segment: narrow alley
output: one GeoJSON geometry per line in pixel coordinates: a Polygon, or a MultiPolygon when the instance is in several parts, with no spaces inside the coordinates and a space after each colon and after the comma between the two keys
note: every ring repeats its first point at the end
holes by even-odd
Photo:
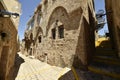
{"type": "MultiPolygon", "coordinates": [[[[69,68],[63,68],[52,66],[49,65],[38,60],[33,58],[34,57],[26,57],[20,53],[19,54],[18,52],[19,56],[17,56],[16,61],[16,65],[15,63],[16,68],[20,66],[20,67],[19,69],[15,80],[58,80],[58,78],[70,70],[69,68]],[[19,65],[20,64],[22,65],[19,65]]],[[[15,71],[17,71],[16,69],[15,71]]]]}
{"type": "Polygon", "coordinates": [[[0,0],[0,80],[120,80],[120,0],[30,0],[0,0]]]}

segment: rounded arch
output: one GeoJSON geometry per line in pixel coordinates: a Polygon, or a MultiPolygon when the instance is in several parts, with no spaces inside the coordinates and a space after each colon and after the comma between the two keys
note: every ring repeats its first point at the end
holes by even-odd
{"type": "Polygon", "coordinates": [[[50,29],[54,22],[55,23],[57,21],[61,22],[64,26],[65,29],[68,29],[70,27],[69,22],[70,24],[69,16],[67,11],[64,7],[60,6],[59,6],[55,8],[52,12],[49,18],[48,24],[46,28],[46,34],[47,36],[50,29]]]}
{"type": "Polygon", "coordinates": [[[40,33],[40,31],[43,35],[43,31],[41,27],[39,25],[38,29],[38,33],[40,33]]]}
{"type": "Polygon", "coordinates": [[[43,36],[43,29],[39,26],[37,26],[36,29],[36,34],[34,40],[34,44],[35,44],[37,39],[39,36],[39,35],[43,36]]]}
{"type": "Polygon", "coordinates": [[[31,33],[30,35],[30,39],[32,42],[33,38],[33,33],[31,33]]]}

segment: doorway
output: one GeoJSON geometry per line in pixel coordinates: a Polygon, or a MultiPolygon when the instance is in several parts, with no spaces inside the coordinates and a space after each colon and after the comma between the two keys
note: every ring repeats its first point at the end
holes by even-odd
{"type": "Polygon", "coordinates": [[[5,80],[7,69],[8,58],[9,46],[3,46],[2,51],[0,63],[0,73],[3,73],[1,74],[0,75],[0,80],[5,80]]]}

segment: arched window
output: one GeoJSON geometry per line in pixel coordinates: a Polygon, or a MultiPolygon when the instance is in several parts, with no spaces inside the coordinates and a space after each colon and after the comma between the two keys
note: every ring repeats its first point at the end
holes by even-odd
{"type": "Polygon", "coordinates": [[[40,44],[42,40],[40,39],[42,39],[40,35],[38,38],[38,40],[40,44]]]}
{"type": "Polygon", "coordinates": [[[64,38],[64,29],[63,25],[62,25],[58,27],[58,32],[60,40],[62,38],[64,38]]]}
{"type": "Polygon", "coordinates": [[[38,25],[39,25],[41,18],[42,13],[41,10],[39,10],[37,18],[37,21],[38,25]]]}
{"type": "Polygon", "coordinates": [[[30,37],[31,42],[33,39],[33,34],[31,32],[30,37]]]}
{"type": "Polygon", "coordinates": [[[52,30],[52,38],[55,39],[56,37],[56,29],[54,27],[52,30]]]}

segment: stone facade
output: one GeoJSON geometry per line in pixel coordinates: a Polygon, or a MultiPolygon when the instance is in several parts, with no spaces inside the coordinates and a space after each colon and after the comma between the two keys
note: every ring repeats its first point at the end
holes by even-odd
{"type": "Polygon", "coordinates": [[[108,26],[110,34],[110,36],[112,40],[111,44],[112,43],[113,44],[113,48],[115,48],[118,53],[118,54],[120,58],[120,10],[119,12],[120,7],[119,3],[120,1],[118,0],[113,1],[115,0],[108,1],[110,0],[105,0],[106,6],[107,18],[108,22],[108,26]]]}
{"type": "MultiPolygon", "coordinates": [[[[24,48],[21,50],[23,51],[25,50],[27,55],[33,55],[37,58],[44,62],[46,62],[52,65],[63,67],[69,67],[73,66],[77,68],[88,65],[91,59],[94,52],[95,46],[94,41],[95,43],[95,36],[94,36],[96,21],[94,9],[93,2],[92,0],[42,0],[42,1],[38,7],[36,9],[33,17],[32,18],[34,25],[32,24],[31,23],[32,27],[28,26],[29,27],[26,31],[25,34],[25,38],[23,41],[24,48]]],[[[28,23],[29,25],[30,23],[31,19],[28,23]]]]}
{"type": "MultiPolygon", "coordinates": [[[[19,19],[19,17],[15,19],[11,17],[11,18],[0,17],[0,80],[11,80],[10,77],[11,77],[11,73],[13,69],[15,56],[17,52],[17,30],[19,19]]],[[[11,12],[15,12],[16,11],[17,13],[21,12],[19,11],[20,9],[20,3],[18,1],[14,0],[9,0],[11,1],[5,0],[0,0],[0,9],[2,10],[6,10],[11,12]],[[18,12],[17,10],[12,10],[15,8],[18,8],[18,12]]]]}

